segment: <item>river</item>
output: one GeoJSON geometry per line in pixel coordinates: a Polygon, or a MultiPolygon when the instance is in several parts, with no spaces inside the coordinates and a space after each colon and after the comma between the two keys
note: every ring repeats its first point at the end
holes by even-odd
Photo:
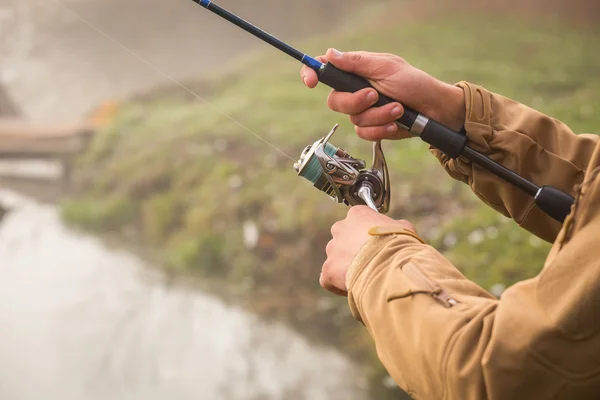
{"type": "Polygon", "coordinates": [[[136,256],[109,248],[93,237],[76,232],[63,225],[56,207],[42,204],[10,191],[0,190],[0,202],[10,209],[0,225],[0,382],[0,399],[15,400],[51,399],[70,400],[205,399],[226,400],[287,399],[367,399],[367,382],[346,358],[333,350],[312,345],[297,334],[281,326],[265,324],[256,317],[234,307],[224,305],[220,300],[180,285],[167,284],[158,268],[150,268],[136,256]]]}

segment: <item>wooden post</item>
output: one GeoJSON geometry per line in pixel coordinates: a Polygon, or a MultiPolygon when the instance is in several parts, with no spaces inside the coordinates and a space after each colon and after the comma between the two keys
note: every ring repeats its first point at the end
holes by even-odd
{"type": "Polygon", "coordinates": [[[67,192],[71,187],[72,171],[72,157],[68,155],[63,155],[61,161],[62,167],[61,188],[63,192],[67,192]]]}

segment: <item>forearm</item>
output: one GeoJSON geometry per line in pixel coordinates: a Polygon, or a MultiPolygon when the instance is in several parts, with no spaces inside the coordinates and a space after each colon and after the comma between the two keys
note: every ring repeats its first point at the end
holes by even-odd
{"type": "MultiPolygon", "coordinates": [[[[355,260],[348,275],[349,302],[354,316],[366,326],[375,342],[380,360],[398,384],[417,399],[441,399],[451,381],[456,384],[456,377],[447,376],[446,367],[451,349],[460,332],[470,331],[477,334],[472,340],[485,342],[489,337],[492,324],[486,322],[488,317],[493,315],[497,302],[493,296],[468,280],[453,266],[434,249],[411,236],[402,234],[377,236],[365,245],[355,260]]],[[[484,386],[481,366],[481,348],[474,342],[474,347],[463,354],[464,367],[473,369],[462,378],[471,382],[464,387],[472,386],[480,389],[484,386]]],[[[449,398],[480,398],[459,396],[454,392],[449,398]]]]}
{"type": "Polygon", "coordinates": [[[411,236],[402,234],[375,237],[361,249],[348,274],[349,302],[354,316],[366,326],[375,342],[379,358],[398,385],[417,399],[510,399],[554,398],[568,387],[569,393],[588,394],[598,390],[600,378],[590,372],[597,369],[598,334],[578,338],[577,333],[598,332],[597,319],[591,318],[595,303],[587,304],[582,300],[594,295],[598,276],[594,269],[594,256],[588,256],[579,265],[571,257],[582,252],[579,246],[560,257],[539,277],[513,286],[498,300],[468,280],[434,249],[411,236]],[[580,324],[571,336],[565,334],[565,327],[575,327],[574,321],[580,324]],[[565,296],[557,294],[564,282],[569,282],[565,296]],[[578,271],[572,274],[574,265],[578,271]]]}
{"type": "MultiPolygon", "coordinates": [[[[574,195],[576,185],[580,184],[598,139],[596,135],[576,135],[564,124],[532,109],[504,97],[492,93],[478,86],[466,83],[461,83],[465,96],[465,126],[470,146],[486,155],[508,168],[539,185],[550,185],[574,195]]],[[[481,198],[484,202],[504,215],[512,218],[523,227],[547,241],[553,241],[560,229],[561,224],[553,220],[536,207],[532,198],[499,178],[461,158],[453,160],[434,149],[432,151],[441,162],[451,176],[468,184],[477,196],[481,198]]]]}

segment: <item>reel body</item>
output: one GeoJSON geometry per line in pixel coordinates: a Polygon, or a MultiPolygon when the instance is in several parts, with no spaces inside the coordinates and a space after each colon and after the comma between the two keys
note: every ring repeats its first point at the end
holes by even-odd
{"type": "Polygon", "coordinates": [[[342,149],[336,147],[329,142],[339,125],[335,125],[328,135],[309,146],[302,152],[300,159],[294,166],[299,175],[311,182],[316,188],[330,196],[333,200],[350,206],[359,205],[366,205],[381,213],[387,213],[389,209],[390,191],[389,175],[387,165],[380,142],[373,142],[373,165],[367,170],[365,161],[353,157],[342,149]]]}

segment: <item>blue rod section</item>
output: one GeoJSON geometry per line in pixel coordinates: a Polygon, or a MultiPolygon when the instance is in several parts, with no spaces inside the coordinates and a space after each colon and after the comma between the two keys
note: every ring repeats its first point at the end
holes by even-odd
{"type": "Polygon", "coordinates": [[[318,72],[323,66],[323,64],[314,58],[303,53],[259,28],[244,20],[238,16],[230,12],[208,0],[192,0],[196,3],[239,27],[247,32],[269,44],[292,57],[307,66],[318,72]]]}

